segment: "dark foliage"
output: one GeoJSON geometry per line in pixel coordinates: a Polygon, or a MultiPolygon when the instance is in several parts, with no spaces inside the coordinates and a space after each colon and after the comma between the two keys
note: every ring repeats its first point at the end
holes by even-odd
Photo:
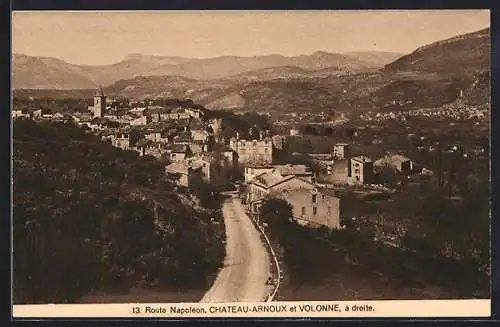
{"type": "Polygon", "coordinates": [[[395,286],[407,288],[411,291],[426,284],[438,285],[451,297],[468,298],[489,296],[489,215],[485,211],[484,200],[488,196],[484,191],[471,196],[458,207],[440,197],[429,197],[421,201],[413,201],[411,208],[406,201],[400,205],[422,217],[414,224],[426,224],[428,232],[423,234],[409,233],[403,238],[401,247],[394,247],[383,244],[375,239],[375,230],[366,228],[338,230],[316,229],[300,226],[293,220],[289,204],[282,200],[266,200],[261,209],[261,216],[263,221],[268,223],[271,236],[277,240],[283,250],[285,263],[292,282],[296,285],[307,283],[314,283],[354,264],[362,269],[366,274],[374,276],[381,274],[390,279],[395,286]]]}
{"type": "Polygon", "coordinates": [[[163,165],[153,158],[140,157],[134,152],[120,150],[99,141],[96,137],[73,125],[60,123],[37,123],[19,120],[14,125],[13,179],[14,299],[16,303],[53,303],[78,302],[80,297],[92,291],[126,290],[130,287],[152,287],[170,290],[208,287],[208,276],[215,273],[223,257],[222,232],[210,223],[210,214],[192,209],[180,201],[181,194],[175,193],[173,183],[163,175],[163,165]]]}

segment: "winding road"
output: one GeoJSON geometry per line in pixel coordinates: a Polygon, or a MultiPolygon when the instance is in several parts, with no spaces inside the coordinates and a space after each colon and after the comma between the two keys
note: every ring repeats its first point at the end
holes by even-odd
{"type": "Polygon", "coordinates": [[[266,281],[270,274],[270,260],[269,255],[260,237],[260,234],[246,213],[240,200],[233,195],[225,200],[222,209],[222,213],[224,217],[226,233],[226,255],[224,265],[221,269],[213,285],[201,300],[201,302],[254,302],[265,301],[271,290],[270,286],[266,286],[266,281]]]}

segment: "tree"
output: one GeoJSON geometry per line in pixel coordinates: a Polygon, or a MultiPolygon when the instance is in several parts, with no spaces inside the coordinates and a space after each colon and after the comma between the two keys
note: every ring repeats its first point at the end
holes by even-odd
{"type": "Polygon", "coordinates": [[[204,181],[200,178],[194,178],[191,182],[189,187],[193,192],[200,202],[202,206],[208,209],[214,209],[218,207],[219,194],[214,186],[204,181]]]}
{"type": "Polygon", "coordinates": [[[135,129],[133,129],[130,131],[129,138],[130,147],[135,147],[138,141],[142,139],[143,137],[142,133],[135,129]]]}
{"type": "Polygon", "coordinates": [[[134,152],[124,151],[103,143],[96,137],[71,124],[38,123],[15,121],[14,125],[13,182],[14,303],[72,303],[93,290],[117,289],[123,291],[132,286],[160,285],[172,289],[198,284],[216,272],[224,256],[219,227],[209,224],[210,220],[197,209],[185,206],[172,186],[173,182],[164,177],[163,167],[155,158],[139,157],[134,152]],[[158,210],[157,200],[165,210],[158,210]],[[181,249],[190,247],[187,253],[181,249]],[[158,227],[161,220],[163,229],[158,227]]]}
{"type": "Polygon", "coordinates": [[[375,178],[377,182],[378,183],[386,185],[390,187],[394,187],[402,180],[402,176],[401,175],[397,170],[392,167],[388,165],[383,165],[385,166],[380,167],[377,172],[375,178]]]}
{"type": "Polygon", "coordinates": [[[291,225],[293,217],[292,212],[292,207],[287,201],[280,199],[276,199],[272,198],[264,201],[260,209],[260,216],[262,221],[268,224],[270,231],[272,235],[276,235],[280,241],[284,241],[287,235],[291,225]]]}

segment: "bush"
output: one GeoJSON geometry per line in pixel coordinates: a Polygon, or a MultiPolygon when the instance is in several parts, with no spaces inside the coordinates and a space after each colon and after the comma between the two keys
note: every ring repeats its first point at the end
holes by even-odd
{"type": "Polygon", "coordinates": [[[63,303],[78,302],[80,297],[94,290],[125,290],[133,286],[179,289],[205,287],[208,277],[217,271],[223,256],[220,232],[207,221],[200,223],[205,218],[197,211],[183,205],[173,188],[174,182],[165,177],[162,166],[152,158],[138,156],[128,151],[123,151],[104,143],[71,124],[36,123],[29,121],[16,121],[14,125],[13,172],[13,235],[14,303],[63,303]]]}

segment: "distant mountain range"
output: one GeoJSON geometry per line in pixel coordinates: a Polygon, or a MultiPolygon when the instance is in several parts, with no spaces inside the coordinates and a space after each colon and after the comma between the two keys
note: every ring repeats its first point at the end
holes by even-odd
{"type": "Polygon", "coordinates": [[[277,55],[247,57],[227,56],[204,59],[198,59],[175,57],[152,56],[137,54],[130,54],[123,60],[115,64],[96,66],[74,65],[58,59],[53,58],[29,56],[21,54],[13,54],[13,88],[18,89],[82,89],[91,88],[101,85],[106,86],[120,80],[133,78],[139,76],[162,76],[171,75],[194,79],[206,80],[224,78],[259,70],[282,67],[294,67],[299,70],[295,75],[308,75],[309,71],[332,70],[334,74],[338,71],[344,71],[357,72],[378,69],[402,54],[364,52],[343,55],[319,51],[309,55],[303,55],[292,57],[277,55]]]}
{"type": "MultiPolygon", "coordinates": [[[[141,76],[137,73],[131,78],[119,80],[104,88],[109,97],[122,97],[138,99],[153,98],[188,98],[209,108],[260,111],[361,110],[405,110],[424,107],[431,107],[453,102],[463,93],[463,101],[473,104],[485,104],[490,102],[490,28],[459,36],[420,47],[411,53],[400,57],[396,54],[361,52],[340,55],[321,52],[306,56],[288,57],[279,56],[249,57],[224,57],[209,59],[192,59],[168,57],[148,57],[134,54],[118,64],[102,67],[99,74],[105,75],[104,71],[114,69],[116,74],[130,74],[139,67],[154,66],[155,76],[141,76]]],[[[72,73],[77,72],[73,85],[81,82],[81,88],[95,89],[95,71],[90,73],[89,67],[82,69],[57,60],[57,70],[49,69],[56,59],[26,57],[26,62],[44,62],[49,68],[39,69],[52,78],[58,76],[52,87],[38,78],[38,74],[26,68],[14,70],[14,81],[21,76],[19,72],[25,70],[25,86],[39,83],[47,88],[69,84],[64,84],[72,73]]],[[[62,96],[70,91],[47,91],[19,90],[14,94],[62,96]]],[[[91,96],[95,90],[82,90],[80,95],[91,96]]]]}

